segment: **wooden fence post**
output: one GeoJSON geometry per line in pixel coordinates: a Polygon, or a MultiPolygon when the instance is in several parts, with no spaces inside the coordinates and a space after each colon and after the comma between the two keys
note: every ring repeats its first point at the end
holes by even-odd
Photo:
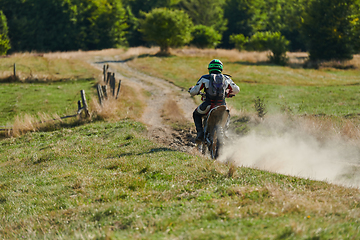
{"type": "Polygon", "coordinates": [[[112,76],[112,81],[111,85],[112,91],[112,96],[115,97],[115,73],[113,73],[112,76]]]}
{"type": "Polygon", "coordinates": [[[85,116],[86,118],[90,117],[90,114],[89,113],[87,104],[85,95],[85,91],[83,90],[81,90],[81,96],[83,107],[85,112],[85,116]]]}
{"type": "Polygon", "coordinates": [[[103,85],[102,88],[103,94],[106,100],[108,98],[107,91],[107,85],[103,85]]]}
{"type": "Polygon", "coordinates": [[[15,79],[16,77],[16,63],[14,63],[13,70],[13,75],[15,79]]]}
{"type": "Polygon", "coordinates": [[[107,66],[103,65],[103,81],[106,82],[106,67],[107,66]]]}
{"type": "Polygon", "coordinates": [[[119,83],[117,91],[116,99],[118,99],[118,97],[121,85],[121,80],[119,80],[119,83]]]}
{"type": "Polygon", "coordinates": [[[97,91],[100,105],[102,105],[102,102],[104,98],[101,85],[99,83],[97,86],[97,91]]]}
{"type": "Polygon", "coordinates": [[[109,72],[107,72],[107,75],[106,84],[108,84],[111,78],[111,73],[109,72]]]}
{"type": "Polygon", "coordinates": [[[79,99],[78,104],[78,109],[77,114],[80,114],[82,109],[81,106],[81,102],[79,99]]]}

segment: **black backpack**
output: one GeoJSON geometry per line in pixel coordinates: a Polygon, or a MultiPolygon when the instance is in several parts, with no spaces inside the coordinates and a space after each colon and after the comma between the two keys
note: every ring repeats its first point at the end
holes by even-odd
{"type": "Polygon", "coordinates": [[[210,74],[208,94],[212,97],[221,98],[225,98],[226,85],[225,82],[225,76],[222,74],[210,74]]]}

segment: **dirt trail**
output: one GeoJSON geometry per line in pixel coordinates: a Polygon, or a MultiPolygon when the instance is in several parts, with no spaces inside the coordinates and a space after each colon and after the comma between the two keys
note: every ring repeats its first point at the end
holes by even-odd
{"type": "Polygon", "coordinates": [[[174,101],[180,110],[177,114],[189,122],[193,122],[192,117],[192,113],[196,106],[193,99],[190,96],[188,92],[165,80],[147,75],[129,67],[126,61],[117,61],[104,59],[106,60],[98,61],[94,64],[99,68],[102,68],[104,64],[109,64],[110,71],[115,73],[115,76],[123,81],[125,81],[137,89],[145,90],[151,94],[147,101],[147,105],[141,118],[140,121],[147,125],[148,129],[148,137],[154,139],[175,149],[188,152],[192,152],[195,146],[193,137],[195,135],[192,129],[176,131],[170,126],[165,123],[162,117],[162,109],[164,108],[164,104],[170,101],[174,101]]]}

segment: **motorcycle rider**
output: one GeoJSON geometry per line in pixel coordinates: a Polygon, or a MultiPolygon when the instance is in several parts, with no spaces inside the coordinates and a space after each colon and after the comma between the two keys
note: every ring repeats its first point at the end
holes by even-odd
{"type": "Polygon", "coordinates": [[[208,66],[209,74],[201,76],[196,85],[189,88],[189,93],[194,96],[200,93],[200,91],[204,89],[205,95],[205,99],[202,98],[203,102],[195,109],[193,113],[193,117],[197,133],[196,142],[203,140],[204,136],[204,132],[202,120],[203,117],[206,116],[209,111],[216,106],[222,105],[226,105],[225,98],[231,96],[233,96],[238,93],[240,89],[232,80],[229,75],[222,74],[223,68],[223,63],[218,59],[213,59],[208,66]]]}

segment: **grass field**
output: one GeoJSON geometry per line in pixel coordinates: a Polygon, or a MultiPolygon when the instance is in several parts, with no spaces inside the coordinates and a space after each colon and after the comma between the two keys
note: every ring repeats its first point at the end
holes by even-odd
{"type": "MultiPolygon", "coordinates": [[[[133,120],[141,114],[143,101],[139,93],[124,83],[125,93],[119,102],[121,109],[129,108],[114,115],[107,112],[90,122],[63,126],[46,131],[29,132],[18,137],[0,139],[0,239],[356,239],[360,238],[360,193],[358,189],[244,167],[210,161],[206,158],[177,151],[151,141],[143,137],[146,133],[145,126],[133,120]],[[115,120],[101,121],[109,117],[115,120]]],[[[341,70],[330,68],[315,70],[301,69],[295,63],[289,67],[272,66],[265,63],[266,55],[223,51],[178,50],[174,56],[166,58],[154,57],[154,49],[128,50],[141,56],[137,58],[122,50],[108,50],[103,52],[81,53],[55,54],[48,57],[56,69],[58,58],[60,66],[71,60],[75,65],[93,58],[98,54],[128,59],[129,65],[149,74],[167,79],[186,89],[195,84],[200,75],[204,74],[209,60],[216,57],[224,61],[226,70],[242,88],[240,95],[229,101],[245,120],[254,114],[253,99],[258,96],[265,99],[269,110],[267,120],[276,113],[282,113],[284,108],[293,110],[290,119],[283,114],[285,119],[305,133],[303,126],[307,126],[306,130],[314,135],[310,144],[315,142],[322,151],[323,139],[338,136],[348,139],[352,148],[358,149],[360,132],[357,126],[357,85],[360,81],[358,69],[341,70]],[[295,119],[305,113],[311,114],[298,123],[295,119]]],[[[85,89],[89,94],[89,99],[96,99],[94,85],[96,79],[90,70],[83,72],[91,74],[84,75],[63,69],[62,78],[41,78],[45,83],[24,78],[24,83],[0,82],[0,92],[8,101],[0,100],[0,125],[10,123],[16,115],[33,114],[42,111],[49,113],[64,114],[75,111],[80,89],[85,89]]],[[[41,69],[39,64],[38,76],[46,76],[50,68],[41,69]]],[[[259,120],[248,128],[266,128],[259,120]]],[[[35,62],[44,60],[42,56],[32,56],[35,62]]],[[[11,64],[16,56],[10,56],[6,60],[11,64]]],[[[271,132],[266,130],[261,139],[265,139],[271,132]]],[[[262,146],[257,144],[254,151],[259,152],[262,146]]],[[[358,174],[358,168],[354,167],[352,174],[358,174]]],[[[286,136],[287,132],[279,132],[280,137],[286,136]]]]}
{"type": "Polygon", "coordinates": [[[29,114],[35,116],[39,113],[54,114],[61,116],[76,114],[78,109],[77,102],[81,99],[80,90],[84,90],[88,97],[88,100],[91,101],[92,97],[96,96],[94,87],[95,83],[95,79],[90,80],[82,80],[65,82],[47,83],[5,83],[1,84],[0,95],[1,93],[0,103],[0,107],[2,110],[0,113],[0,125],[4,126],[12,124],[16,116],[25,114],[29,114]]]}
{"type": "Polygon", "coordinates": [[[29,133],[18,138],[12,138],[1,141],[0,158],[0,237],[6,239],[171,239],[350,239],[359,237],[359,224],[360,210],[358,190],[256,170],[241,167],[236,168],[172,150],[143,138],[144,125],[126,120],[113,123],[93,123],[83,126],[48,132],[29,133]]]}

